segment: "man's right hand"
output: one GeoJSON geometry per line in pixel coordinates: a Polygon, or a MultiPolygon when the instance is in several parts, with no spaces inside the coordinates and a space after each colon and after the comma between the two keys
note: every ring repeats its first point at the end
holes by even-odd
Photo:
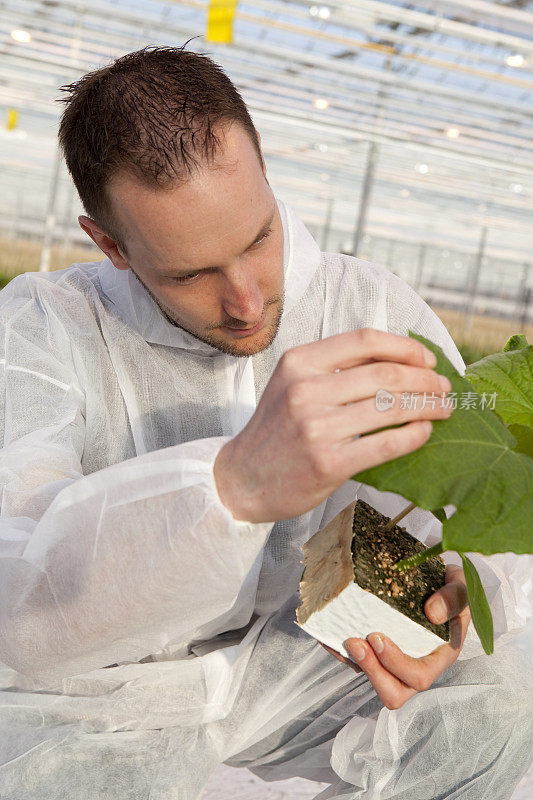
{"type": "Polygon", "coordinates": [[[441,408],[441,402],[419,403],[416,409],[400,408],[400,393],[435,393],[438,399],[451,390],[450,381],[433,370],[436,360],[433,354],[415,339],[367,328],[363,328],[290,349],[280,359],[247,426],[220,450],[214,465],[214,476],[220,499],[236,519],[251,522],[273,522],[298,516],[317,506],[347,480],[361,471],[414,451],[426,442],[433,426],[422,420],[447,419],[452,409],[441,408]],[[379,389],[388,391],[395,396],[395,404],[383,412],[376,407],[376,394],[379,389]],[[401,426],[358,438],[353,438],[391,425],[401,426]]]}

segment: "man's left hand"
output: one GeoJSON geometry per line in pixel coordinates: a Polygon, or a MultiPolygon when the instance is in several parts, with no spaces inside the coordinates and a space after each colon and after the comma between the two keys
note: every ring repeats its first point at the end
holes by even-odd
{"type": "Polygon", "coordinates": [[[431,596],[426,602],[424,609],[426,615],[431,622],[438,624],[450,620],[450,642],[439,647],[426,656],[415,658],[408,656],[389,639],[381,634],[372,633],[365,639],[348,639],[345,643],[346,649],[362,669],[357,668],[353,662],[325,645],[322,646],[340,661],[352,667],[358,672],[364,670],[377,693],[386,707],[390,709],[398,709],[417,692],[427,690],[443,671],[455,662],[463,645],[471,618],[464,572],[462,568],[456,565],[446,565],[445,585],[431,596]],[[444,606],[442,613],[438,613],[438,608],[434,606],[435,600],[442,602],[444,606]],[[364,658],[358,658],[356,651],[359,646],[364,650],[364,658]],[[380,653],[378,636],[383,641],[383,648],[380,653]]]}

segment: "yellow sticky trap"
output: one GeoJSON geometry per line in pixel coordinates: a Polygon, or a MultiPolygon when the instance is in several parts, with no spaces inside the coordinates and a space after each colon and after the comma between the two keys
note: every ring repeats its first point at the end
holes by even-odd
{"type": "Polygon", "coordinates": [[[19,113],[16,109],[8,109],[7,114],[6,129],[10,131],[16,127],[18,119],[19,113]]]}
{"type": "Polygon", "coordinates": [[[231,43],[233,40],[233,21],[238,0],[211,0],[209,4],[207,26],[206,41],[221,43],[231,43]]]}

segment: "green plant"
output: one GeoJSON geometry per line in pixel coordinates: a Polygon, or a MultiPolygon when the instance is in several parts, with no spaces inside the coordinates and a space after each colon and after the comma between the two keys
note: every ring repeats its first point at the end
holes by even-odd
{"type": "Polygon", "coordinates": [[[433,351],[437,357],[436,371],[450,378],[451,390],[447,401],[457,400],[457,406],[448,419],[433,421],[433,431],[428,441],[416,451],[357,474],[352,479],[374,486],[380,490],[398,493],[422,508],[431,511],[443,524],[441,542],[412,558],[397,562],[395,569],[403,570],[449,550],[459,553],[462,559],[473,623],[486,653],[493,653],[493,626],[491,613],[479,575],[465,552],[475,552],[487,555],[511,551],[518,554],[533,553],[531,522],[533,516],[533,349],[522,334],[511,337],[502,352],[490,355],[467,367],[464,378],[458,373],[439,347],[430,341],[409,331],[409,335],[433,351]],[[447,519],[443,506],[455,505],[456,512],[447,519]]]}

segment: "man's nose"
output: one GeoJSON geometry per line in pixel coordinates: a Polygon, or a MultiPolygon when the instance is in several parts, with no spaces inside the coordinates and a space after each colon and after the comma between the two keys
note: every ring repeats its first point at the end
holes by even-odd
{"type": "Polygon", "coordinates": [[[232,318],[251,325],[258,322],[261,318],[264,306],[264,297],[257,283],[252,277],[241,272],[234,272],[230,275],[227,275],[224,285],[222,304],[227,315],[232,318]]]}

